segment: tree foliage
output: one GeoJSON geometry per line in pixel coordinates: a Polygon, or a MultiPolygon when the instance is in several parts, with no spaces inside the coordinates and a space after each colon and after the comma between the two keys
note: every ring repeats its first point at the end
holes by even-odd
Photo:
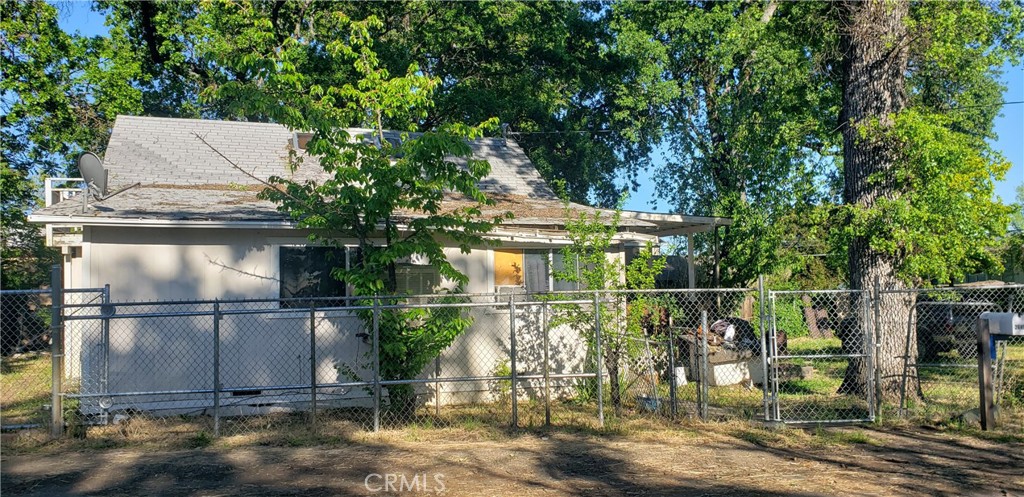
{"type": "MultiPolygon", "coordinates": [[[[572,200],[613,205],[623,182],[630,185],[651,166],[651,151],[665,152],[666,165],[656,170],[659,197],[684,214],[733,216],[734,224],[720,231],[722,285],[748,285],[758,273],[799,276],[804,269],[793,251],[810,232],[786,220],[830,212],[832,254],[846,254],[852,239],[870,239],[879,250],[909,257],[898,273],[907,283],[946,282],[964,273],[997,268],[997,260],[961,246],[989,247],[1000,234],[1000,209],[984,203],[986,185],[999,176],[1001,159],[988,146],[1002,90],[998,72],[1004,61],[1016,62],[1021,54],[1022,10],[1019,2],[909,2],[904,37],[887,41],[908,57],[901,91],[907,96],[900,129],[880,130],[868,121],[854,133],[879,132],[909,149],[900,159],[902,186],[950,184],[934,171],[960,158],[988,172],[989,178],[951,184],[962,195],[918,194],[898,213],[901,226],[875,223],[897,207],[882,205],[877,213],[850,206],[839,208],[845,175],[841,132],[849,125],[843,110],[841,36],[847,26],[840,3],[823,2],[735,1],[654,3],[625,0],[607,3],[531,2],[251,2],[232,6],[221,2],[141,2],[101,0],[92,7],[106,16],[109,34],[88,38],[59,29],[60,9],[40,0],[3,4],[3,144],[5,165],[22,173],[6,175],[8,187],[18,178],[37,183],[41,174],[71,173],[73,158],[83,150],[102,151],[113,118],[117,113],[170,116],[279,121],[284,111],[271,94],[262,102],[246,101],[245,85],[262,85],[257,67],[285,48],[298,76],[288,84],[337,89],[360,79],[355,67],[331,55],[329,46],[309,41],[302,52],[291,49],[298,33],[309,33],[310,17],[380,21],[367,26],[379,68],[400,76],[415,64],[419,75],[433,82],[432,105],[393,111],[381,120],[384,127],[423,132],[498,117],[508,127],[547,179],[564,179],[572,200]],[[976,222],[965,211],[995,213],[997,222],[976,222]],[[951,198],[965,209],[942,209],[951,198]],[[952,214],[934,223],[942,210],[952,214]]],[[[31,203],[4,203],[8,218],[32,208],[31,203]]],[[[698,250],[710,259],[711,235],[697,237],[698,250]]]]}
{"type": "Polygon", "coordinates": [[[416,61],[424,73],[439,79],[434,106],[419,124],[423,130],[445,123],[478,122],[494,116],[507,125],[545,179],[564,181],[570,198],[578,202],[594,201],[605,206],[614,206],[620,194],[616,179],[630,165],[649,164],[649,151],[660,135],[661,123],[651,104],[662,100],[673,89],[661,81],[649,55],[639,51],[622,52],[617,47],[638,42],[617,35],[607,6],[595,3],[551,2],[482,2],[353,3],[354,16],[373,14],[383,19],[383,27],[376,36],[382,63],[394,72],[416,61]]]}
{"type": "MultiPolygon", "coordinates": [[[[619,36],[646,40],[641,44],[619,48],[659,55],[652,63],[660,67],[665,82],[673,87],[672,97],[658,109],[667,134],[666,163],[658,172],[658,195],[682,213],[733,217],[734,224],[721,232],[723,285],[747,285],[759,274],[773,271],[779,264],[776,249],[786,236],[779,228],[778,219],[790,211],[829,197],[823,175],[837,144],[829,116],[835,105],[836,86],[829,78],[830,66],[821,49],[834,37],[828,30],[827,5],[807,3],[747,2],[685,2],[665,4],[627,1],[614,5],[622,32],[619,36]]],[[[698,237],[699,250],[708,252],[712,245],[712,235],[698,237]]]]}
{"type": "MultiPolygon", "coordinates": [[[[994,181],[1002,179],[1010,166],[988,143],[994,137],[993,120],[1000,110],[1003,87],[998,78],[1003,63],[1017,61],[1024,51],[1024,6],[1008,2],[988,5],[971,2],[910,4],[900,32],[886,34],[892,38],[883,49],[895,44],[900,50],[882,54],[882,61],[899,69],[903,87],[889,87],[879,94],[863,95],[866,107],[876,106],[870,101],[893,100],[898,104],[887,114],[853,114],[849,109],[852,99],[844,100],[844,133],[848,134],[845,176],[863,183],[863,191],[876,192],[877,199],[866,203],[848,195],[840,215],[840,246],[863,245],[868,252],[850,254],[850,265],[872,266],[885,259],[892,267],[882,284],[914,285],[959,281],[967,274],[1000,268],[992,249],[1006,229],[1009,209],[993,198],[994,181]],[[851,168],[851,154],[874,150],[875,157],[885,157],[884,163],[875,162],[867,169],[851,168]]],[[[866,39],[878,38],[878,26],[847,24],[847,32],[863,32],[866,39]]],[[[873,283],[854,277],[851,285],[864,289],[873,283]]],[[[876,274],[870,269],[858,274],[876,274]]]]}
{"type": "Polygon", "coordinates": [[[55,251],[46,248],[40,227],[27,223],[27,214],[40,206],[43,176],[75,175],[74,160],[84,150],[102,151],[106,143],[105,137],[115,114],[139,112],[138,94],[127,82],[133,74],[133,66],[124,62],[117,45],[107,38],[88,38],[64,32],[58,25],[59,10],[43,0],[22,2],[5,2],[0,16],[0,66],[4,70],[0,82],[0,119],[4,123],[0,129],[3,169],[0,185],[0,235],[2,239],[2,288],[38,287],[49,282],[48,264],[57,262],[55,251]]]}
{"type": "MultiPolygon", "coordinates": [[[[621,215],[621,207],[611,213],[599,211],[590,214],[576,212],[566,203],[565,214],[567,235],[571,243],[561,249],[563,261],[577,261],[552,271],[554,279],[576,283],[581,289],[594,290],[599,302],[595,302],[596,307],[573,304],[563,304],[555,307],[558,314],[552,323],[556,325],[564,323],[576,330],[586,342],[592,359],[597,351],[595,324],[599,319],[601,326],[601,350],[604,366],[608,371],[610,399],[616,414],[620,413],[623,406],[623,375],[628,360],[640,352],[646,335],[642,324],[656,309],[655,297],[642,294],[633,295],[617,292],[606,293],[602,291],[653,289],[655,277],[662,272],[666,264],[664,258],[655,255],[653,244],[648,243],[628,265],[612,250],[618,231],[621,215]]],[[[569,293],[568,298],[579,298],[569,293]]]]}
{"type": "MultiPolygon", "coordinates": [[[[747,285],[759,274],[795,275],[802,270],[789,247],[798,246],[808,233],[786,219],[830,214],[823,224],[836,231],[816,239],[835,242],[826,252],[847,255],[849,243],[862,238],[898,259],[898,276],[908,283],[951,280],[963,274],[995,266],[993,258],[984,254],[1002,231],[1003,209],[989,202],[992,182],[1001,178],[1006,165],[988,144],[1003,88],[997,73],[1005,61],[1017,61],[1021,53],[1022,8],[1019,3],[935,2],[889,4],[908,8],[901,35],[878,42],[905,56],[904,78],[897,89],[907,100],[879,121],[856,122],[850,129],[849,101],[844,99],[843,77],[852,53],[840,43],[853,24],[840,2],[687,2],[664,4],[625,1],[612,4],[617,39],[640,40],[636,45],[618,44],[618,52],[639,51],[650,55],[648,67],[658,68],[661,81],[672,86],[667,100],[651,102],[666,128],[666,164],[659,172],[658,195],[684,213],[731,216],[735,223],[721,232],[722,283],[726,285],[747,285]],[[874,209],[841,198],[847,176],[845,150],[869,144],[872,140],[840,140],[845,129],[860,137],[886,138],[904,152],[898,159],[899,191],[874,209]],[[887,129],[890,117],[900,129],[887,129]],[[912,185],[929,184],[924,191],[912,185]]],[[[711,236],[697,238],[699,252],[711,253],[711,236]]]]}
{"type": "MultiPolygon", "coordinates": [[[[245,78],[228,80],[207,91],[203,97],[231,103],[227,108],[245,115],[260,115],[298,131],[311,132],[305,151],[327,175],[326,179],[299,181],[281,175],[267,179],[261,197],[272,201],[317,243],[338,247],[355,240],[361,258],[358,264],[333,268],[332,277],[353,286],[358,296],[394,296],[398,290],[396,270],[397,262],[415,255],[423,256],[459,289],[468,279],[448,261],[443,248],[453,243],[467,254],[472,246],[486,245],[485,234],[504,217],[483,217],[481,207],[494,204],[477,187],[490,168],[486,162],[472,158],[468,140],[479,138],[493,120],[474,126],[452,124],[424,134],[407,134],[396,144],[385,134],[383,125],[422,117],[431,104],[437,81],[412,64],[398,77],[381,67],[370,32],[381,25],[374,17],[356,21],[330,8],[305,10],[295,31],[283,39],[273,36],[274,28],[251,4],[226,4],[203,9],[195,19],[206,28],[203,47],[209,57],[245,78]],[[367,126],[373,130],[361,137],[345,130],[353,126],[367,126]],[[341,70],[329,77],[319,74],[318,67],[335,67],[341,70]]],[[[419,374],[425,365],[467,328],[471,321],[459,308],[409,309],[392,307],[400,301],[391,297],[365,300],[375,308],[358,312],[368,326],[377,330],[381,378],[388,380],[409,379],[419,374]]],[[[415,393],[410,385],[388,386],[388,403],[400,417],[409,417],[415,408],[415,393]]],[[[292,167],[301,167],[305,157],[293,152],[292,167]]]]}
{"type": "Polygon", "coordinates": [[[1019,278],[1024,274],[1024,184],[1020,184],[1016,189],[1015,203],[1011,205],[1010,226],[999,250],[1002,263],[1008,277],[1015,278],[1015,281],[1020,282],[1019,278]]]}
{"type": "MultiPolygon", "coordinates": [[[[566,180],[568,194],[576,201],[613,205],[618,197],[617,177],[627,164],[649,164],[649,151],[660,135],[660,124],[649,103],[661,100],[665,90],[642,56],[626,56],[613,49],[619,41],[609,24],[609,10],[599,4],[559,2],[428,2],[256,2],[246,5],[247,17],[257,22],[269,46],[283,42],[303,27],[310,15],[328,15],[355,20],[379,19],[368,28],[381,68],[398,75],[414,64],[422,75],[437,81],[432,105],[419,114],[386,116],[383,127],[427,131],[449,124],[477,123],[495,117],[505,124],[546,178],[566,180]]],[[[221,92],[211,99],[209,91],[231,81],[250,82],[255,75],[207,50],[209,29],[214,23],[231,22],[231,15],[216,20],[203,12],[223,10],[218,2],[135,2],[103,0],[95,5],[108,16],[112,37],[124,45],[123,56],[139,69],[133,81],[148,112],[158,115],[273,120],[221,92]]],[[[327,86],[329,82],[353,78],[352,68],[336,64],[314,49],[299,63],[307,81],[327,86]]]]}

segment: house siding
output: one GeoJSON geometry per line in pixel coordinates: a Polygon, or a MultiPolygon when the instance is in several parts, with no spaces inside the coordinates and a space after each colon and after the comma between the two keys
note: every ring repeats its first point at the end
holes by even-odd
{"type": "MultiPolygon", "coordinates": [[[[88,266],[80,287],[100,287],[110,283],[112,302],[187,301],[219,299],[276,299],[279,295],[278,246],[306,244],[303,234],[285,230],[113,227],[87,226],[84,237],[88,266]]],[[[213,380],[213,317],[199,316],[111,319],[108,365],[105,372],[100,321],[74,321],[68,322],[66,371],[84,393],[175,391],[212,389],[213,380]]],[[[224,389],[252,389],[280,385],[304,385],[310,383],[309,342],[309,311],[299,309],[281,314],[226,315],[220,323],[221,384],[224,389]]],[[[473,325],[441,355],[441,377],[491,376],[508,357],[511,346],[508,305],[496,303],[495,307],[472,308],[473,325]]],[[[342,309],[317,313],[315,371],[320,384],[373,380],[366,355],[370,346],[356,335],[365,330],[361,321],[342,309]]],[[[516,315],[519,369],[522,374],[540,374],[542,357],[539,308],[520,308],[516,315]]],[[[455,247],[445,249],[451,263],[469,277],[466,293],[493,292],[493,254],[485,247],[464,254],[455,247]]],[[[578,333],[563,327],[551,331],[552,359],[562,366],[562,372],[582,372],[586,347],[578,333]]],[[[208,409],[212,403],[210,396],[185,394],[126,398],[134,408],[168,409],[173,413],[208,409]]],[[[490,398],[494,386],[485,380],[442,385],[441,404],[473,402],[490,398]]],[[[183,304],[142,307],[120,306],[117,313],[193,311],[209,312],[209,304],[183,304]]],[[[335,402],[367,403],[365,389],[355,388],[331,397],[335,402]]],[[[246,399],[225,394],[221,403],[244,412],[246,399]]],[[[82,411],[99,413],[98,398],[82,402],[82,411]]],[[[418,387],[430,402],[436,401],[431,385],[418,387]]],[[[434,364],[429,364],[419,378],[434,377],[434,364]]],[[[129,407],[115,397],[113,410],[129,407]]],[[[538,381],[524,384],[535,395],[538,381]]],[[[302,401],[301,393],[280,398],[302,401]]],[[[276,309],[276,302],[268,302],[261,307],[276,309]]]]}

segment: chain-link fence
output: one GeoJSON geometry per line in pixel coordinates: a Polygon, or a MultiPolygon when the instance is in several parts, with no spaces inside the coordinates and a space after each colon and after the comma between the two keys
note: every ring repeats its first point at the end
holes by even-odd
{"type": "MultiPolygon", "coordinates": [[[[34,430],[43,435],[49,431],[53,417],[53,383],[54,371],[62,372],[65,364],[61,359],[63,350],[56,350],[58,360],[54,362],[53,337],[54,330],[54,298],[61,299],[65,305],[85,304],[92,305],[103,301],[106,289],[74,289],[55,293],[49,289],[28,290],[0,290],[0,378],[0,430],[34,430]]],[[[68,366],[69,372],[80,365],[71,362],[68,366]]],[[[68,345],[73,349],[76,344],[72,343],[68,345]]]]}
{"type": "MultiPolygon", "coordinates": [[[[879,296],[877,330],[883,346],[879,361],[879,393],[887,400],[898,406],[903,415],[932,422],[952,421],[973,423],[978,420],[979,393],[978,320],[984,312],[1024,312],[1024,285],[990,287],[961,287],[924,290],[880,291],[879,296]]],[[[1004,425],[1024,427],[1024,337],[1017,336],[993,341],[992,376],[996,399],[1004,425]]]]}
{"type": "Polygon", "coordinates": [[[134,433],[149,429],[164,434],[265,436],[275,432],[336,433],[349,429],[374,430],[413,425],[559,426],[601,427],[607,419],[754,416],[762,411],[763,395],[754,385],[763,383],[757,300],[750,290],[628,292],[569,292],[529,295],[445,295],[406,297],[167,302],[69,303],[65,305],[65,421],[70,435],[93,429],[134,433]]]}
{"type": "Polygon", "coordinates": [[[0,329],[2,329],[0,365],[0,424],[4,429],[44,425],[49,419],[48,407],[51,396],[51,363],[50,359],[51,297],[49,290],[6,291],[0,291],[0,329]]]}
{"type": "MultiPolygon", "coordinates": [[[[4,292],[5,347],[3,425],[45,425],[54,415],[44,407],[54,403],[68,435],[80,435],[90,430],[182,436],[302,437],[411,426],[572,427],[594,428],[628,419],[742,419],[806,423],[867,421],[900,405],[904,414],[934,420],[961,418],[978,407],[978,369],[974,329],[981,311],[1020,311],[1024,303],[1024,286],[918,291],[774,291],[745,289],[572,292],[523,295],[496,294],[401,297],[109,303],[109,289],[64,291],[61,313],[51,313],[46,292],[4,292]],[[59,397],[50,396],[54,366],[60,368],[59,397]],[[47,332],[59,340],[51,347],[47,332]]],[[[1024,339],[996,341],[993,376],[1002,419],[1015,427],[1024,409],[1024,339]]]]}

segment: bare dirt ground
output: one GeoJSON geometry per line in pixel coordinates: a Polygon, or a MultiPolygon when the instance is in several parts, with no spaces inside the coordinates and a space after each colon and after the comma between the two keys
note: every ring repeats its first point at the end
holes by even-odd
{"type": "Polygon", "coordinates": [[[139,495],[196,496],[329,496],[352,495],[561,496],[866,495],[969,495],[1024,496],[1024,444],[1019,437],[995,441],[919,428],[857,428],[772,431],[745,425],[722,428],[693,426],[677,429],[610,435],[561,431],[499,436],[434,431],[349,437],[323,445],[301,447],[234,445],[224,439],[202,449],[165,450],[149,447],[90,448],[82,445],[54,444],[30,451],[7,451],[0,459],[0,491],[4,496],[139,495]]]}

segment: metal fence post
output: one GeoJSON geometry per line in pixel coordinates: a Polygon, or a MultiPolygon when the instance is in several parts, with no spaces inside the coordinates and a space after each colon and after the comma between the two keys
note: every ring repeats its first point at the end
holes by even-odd
{"type": "Polygon", "coordinates": [[[762,370],[762,382],[764,421],[770,421],[768,367],[769,357],[767,336],[769,332],[768,320],[769,316],[767,316],[765,306],[766,292],[764,286],[764,275],[759,275],[758,280],[760,343],[762,370]]]}
{"type": "Polygon", "coordinates": [[[674,337],[670,327],[668,334],[668,352],[670,385],[670,413],[671,419],[675,419],[677,415],[677,385],[675,356],[674,341],[674,337]]]}
{"type": "Polygon", "coordinates": [[[316,326],[315,305],[311,304],[310,309],[310,319],[309,323],[310,329],[310,392],[311,392],[310,417],[311,431],[315,437],[317,431],[316,420],[317,414],[317,373],[316,350],[316,326]]]}
{"type": "Polygon", "coordinates": [[[440,418],[441,384],[440,380],[441,370],[441,353],[439,352],[437,357],[435,357],[434,365],[435,369],[434,373],[435,377],[435,417],[440,418]]]}
{"type": "Polygon", "coordinates": [[[51,269],[51,413],[51,437],[60,438],[63,434],[63,408],[62,397],[64,341],[63,312],[63,292],[62,269],[61,265],[53,265],[51,269]]]}
{"type": "MultiPolygon", "coordinates": [[[[880,278],[876,276],[874,284],[873,298],[874,316],[872,325],[874,336],[874,345],[871,352],[874,356],[873,362],[876,362],[874,369],[875,408],[876,412],[880,412],[881,404],[883,397],[882,390],[881,369],[877,367],[877,357],[884,352],[884,337],[881,331],[881,289],[880,278]]],[[[907,356],[907,360],[911,359],[907,356]]]]}
{"type": "Polygon", "coordinates": [[[220,370],[220,326],[221,316],[219,299],[214,301],[213,328],[213,393],[214,427],[214,437],[220,437],[220,395],[221,391],[220,370]]]}
{"type": "Polygon", "coordinates": [[[778,355],[778,345],[777,340],[778,334],[777,325],[777,321],[775,313],[777,308],[775,296],[769,296],[769,303],[771,314],[769,344],[769,349],[771,356],[770,368],[771,398],[772,420],[777,421],[781,421],[781,414],[779,402],[779,363],[776,358],[778,355]]]}
{"type": "MultiPolygon", "coordinates": [[[[861,311],[863,315],[863,320],[865,325],[863,331],[863,337],[865,359],[866,375],[865,380],[874,383],[876,378],[874,378],[875,372],[874,333],[871,318],[871,297],[868,295],[862,295],[862,300],[861,311]]],[[[869,420],[875,421],[877,413],[876,407],[875,386],[869,384],[867,389],[868,399],[869,420]]]]}
{"type": "Polygon", "coordinates": [[[379,431],[380,425],[380,398],[381,394],[380,373],[379,325],[380,314],[379,303],[379,297],[374,296],[373,301],[373,328],[372,332],[373,340],[373,379],[374,387],[373,428],[374,432],[379,431]]]}
{"type": "Polygon", "coordinates": [[[709,392],[708,387],[709,380],[708,347],[707,337],[708,335],[708,314],[706,310],[702,310],[701,315],[701,348],[700,352],[701,360],[700,368],[701,368],[700,382],[699,386],[700,392],[698,408],[699,412],[699,416],[701,420],[706,420],[708,415],[708,396],[709,392]]]}
{"type": "Polygon", "coordinates": [[[596,369],[598,412],[598,421],[599,427],[604,427],[603,379],[603,353],[601,335],[601,318],[600,295],[598,291],[594,291],[594,298],[595,324],[595,337],[596,369]]]}
{"type": "Polygon", "coordinates": [[[550,427],[551,421],[550,390],[550,366],[549,362],[550,352],[550,345],[548,323],[548,304],[545,299],[541,305],[542,320],[541,321],[543,340],[543,359],[544,391],[545,415],[545,425],[550,427]]]}
{"type": "MultiPolygon", "coordinates": [[[[109,394],[109,366],[110,344],[110,318],[104,317],[101,322],[102,326],[103,362],[102,383],[102,387],[101,391],[105,394],[109,394]]],[[[110,303],[110,285],[106,284],[103,288],[101,314],[107,317],[110,303]]],[[[104,409],[102,416],[104,425],[108,423],[108,410],[104,409]]]]}
{"type": "Polygon", "coordinates": [[[516,327],[515,322],[515,296],[510,294],[509,301],[510,331],[510,359],[511,375],[510,380],[511,386],[512,428],[518,427],[517,373],[516,327]]]}

